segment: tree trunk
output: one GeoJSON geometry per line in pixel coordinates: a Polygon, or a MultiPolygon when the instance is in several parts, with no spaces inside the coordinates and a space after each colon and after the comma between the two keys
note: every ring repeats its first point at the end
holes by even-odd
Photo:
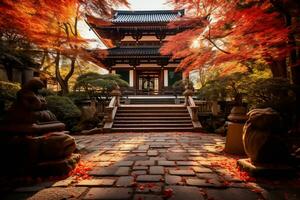
{"type": "Polygon", "coordinates": [[[271,62],[270,67],[273,77],[288,78],[287,73],[287,66],[285,58],[284,60],[280,61],[275,61],[271,62]]]}
{"type": "Polygon", "coordinates": [[[66,95],[69,91],[68,86],[68,82],[65,81],[62,77],[60,73],[60,59],[61,55],[59,51],[57,51],[55,59],[55,71],[56,79],[58,82],[61,88],[62,95],[66,95]]]}

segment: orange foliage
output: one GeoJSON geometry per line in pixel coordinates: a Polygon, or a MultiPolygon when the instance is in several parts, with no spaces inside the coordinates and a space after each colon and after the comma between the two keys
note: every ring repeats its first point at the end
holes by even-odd
{"type": "Polygon", "coordinates": [[[75,168],[75,169],[72,170],[69,174],[69,176],[71,176],[77,181],[83,180],[90,179],[90,177],[88,173],[90,171],[91,171],[94,166],[94,164],[90,162],[88,162],[80,161],[75,168]]]}
{"type": "Polygon", "coordinates": [[[261,60],[268,62],[281,59],[287,56],[291,49],[287,44],[289,31],[290,31],[285,25],[284,20],[276,11],[270,11],[272,6],[268,1],[260,2],[262,1],[249,0],[243,3],[239,0],[200,0],[196,1],[192,0],[169,0],[169,2],[175,3],[177,7],[183,8],[187,8],[187,17],[182,20],[170,24],[169,26],[188,26],[191,28],[172,37],[165,43],[161,49],[161,54],[172,54],[174,59],[182,58],[179,68],[189,71],[204,66],[216,66],[232,61],[242,63],[246,61],[261,60]]]}
{"type": "Polygon", "coordinates": [[[0,33],[8,30],[16,33],[24,37],[29,41],[43,48],[52,48],[56,49],[65,47],[64,44],[72,45],[85,42],[76,32],[77,31],[75,27],[78,20],[84,19],[86,14],[94,14],[98,16],[104,17],[109,15],[112,5],[119,4],[123,4],[128,5],[127,0],[47,0],[0,0],[0,33]],[[65,26],[68,26],[67,31],[65,26]]]}

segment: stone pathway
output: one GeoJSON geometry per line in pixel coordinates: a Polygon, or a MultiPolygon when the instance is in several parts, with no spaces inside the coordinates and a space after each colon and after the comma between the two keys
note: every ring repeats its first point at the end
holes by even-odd
{"type": "Polygon", "coordinates": [[[4,199],[23,199],[27,198],[40,200],[73,199],[81,199],[90,200],[94,199],[105,200],[121,200],[125,199],[144,200],[160,200],[164,199],[177,200],[219,200],[286,199],[300,199],[299,185],[288,186],[285,184],[269,185],[258,184],[250,180],[245,180],[243,176],[231,172],[229,167],[215,164],[231,160],[235,162],[235,158],[230,157],[221,153],[224,146],[224,138],[213,134],[189,133],[113,133],[113,134],[82,136],[76,136],[77,143],[83,153],[82,163],[93,167],[88,172],[89,178],[78,179],[74,175],[62,181],[42,183],[34,186],[18,188],[4,199]]]}

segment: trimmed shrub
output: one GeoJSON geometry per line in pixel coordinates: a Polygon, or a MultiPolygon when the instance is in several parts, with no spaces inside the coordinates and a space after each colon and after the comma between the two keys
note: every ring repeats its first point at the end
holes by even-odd
{"type": "Polygon", "coordinates": [[[58,120],[66,124],[67,130],[72,131],[74,127],[78,124],[79,120],[80,120],[81,112],[78,107],[74,104],[70,98],[61,96],[48,96],[46,97],[48,109],[55,114],[58,120]]]}
{"type": "Polygon", "coordinates": [[[4,117],[5,113],[10,106],[15,101],[17,92],[21,89],[20,85],[16,83],[13,83],[4,81],[0,81],[0,120],[4,117]]]}

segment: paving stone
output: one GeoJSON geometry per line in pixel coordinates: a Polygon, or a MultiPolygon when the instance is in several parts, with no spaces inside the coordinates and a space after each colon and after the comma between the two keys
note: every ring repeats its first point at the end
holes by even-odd
{"type": "Polygon", "coordinates": [[[115,173],[116,176],[124,176],[129,175],[129,172],[130,168],[128,167],[119,167],[115,173]]]}
{"type": "Polygon", "coordinates": [[[45,182],[47,183],[43,183],[31,186],[20,187],[15,189],[14,191],[17,192],[36,192],[48,187],[49,187],[54,184],[52,183],[54,182],[45,182]]]}
{"type": "Polygon", "coordinates": [[[213,171],[211,169],[204,167],[193,167],[193,170],[197,173],[212,173],[213,171]]]}
{"type": "Polygon", "coordinates": [[[206,190],[208,197],[208,199],[212,199],[233,200],[241,200],[241,199],[245,200],[249,200],[260,199],[258,195],[250,190],[237,188],[230,188],[228,189],[221,190],[219,189],[208,189],[206,190]]]}
{"type": "Polygon", "coordinates": [[[89,172],[90,175],[97,176],[114,176],[116,171],[120,168],[113,166],[110,167],[104,167],[96,168],[89,172]]]}
{"type": "Polygon", "coordinates": [[[70,184],[74,182],[74,180],[72,179],[67,179],[59,181],[58,181],[53,184],[52,187],[66,187],[70,185],[70,184]]]}
{"type": "Polygon", "coordinates": [[[196,166],[200,164],[194,161],[178,161],[175,163],[179,166],[196,166]]]}
{"type": "Polygon", "coordinates": [[[193,156],[195,157],[191,157],[187,158],[190,160],[197,161],[205,161],[208,159],[206,157],[200,156],[193,156]]]}
{"type": "Polygon", "coordinates": [[[134,182],[134,178],[131,176],[123,176],[119,178],[118,179],[116,183],[116,186],[119,187],[127,187],[132,186],[134,182]]]}
{"type": "Polygon", "coordinates": [[[220,180],[220,178],[217,174],[213,173],[198,173],[196,174],[198,178],[205,179],[211,179],[220,180]]]}
{"type": "Polygon", "coordinates": [[[171,152],[178,153],[183,153],[187,152],[187,150],[179,149],[175,149],[171,150],[171,152]]]}
{"type": "Polygon", "coordinates": [[[161,161],[163,161],[167,159],[164,157],[150,157],[150,160],[161,161]]]}
{"type": "Polygon", "coordinates": [[[138,150],[148,150],[149,149],[149,145],[140,145],[138,148],[138,150]]]}
{"type": "Polygon", "coordinates": [[[96,162],[94,163],[96,167],[107,167],[111,165],[111,162],[96,162]]]}
{"type": "Polygon", "coordinates": [[[135,153],[147,153],[147,150],[133,150],[130,152],[135,153]]]}
{"type": "Polygon", "coordinates": [[[88,180],[83,180],[77,183],[76,185],[79,186],[112,186],[114,184],[115,180],[113,179],[90,179],[88,180]]]}
{"type": "Polygon", "coordinates": [[[136,170],[147,170],[148,168],[148,166],[133,166],[133,168],[131,169],[136,170]]]}
{"type": "Polygon", "coordinates": [[[126,200],[131,198],[133,192],[132,189],[128,188],[91,188],[87,194],[85,195],[83,199],[88,200],[126,200]]]}
{"type": "Polygon", "coordinates": [[[150,156],[157,156],[158,155],[158,151],[156,150],[148,150],[147,155],[150,156]]]}
{"type": "Polygon", "coordinates": [[[68,199],[72,199],[70,198],[76,199],[84,193],[87,189],[86,187],[66,187],[68,188],[52,187],[54,188],[50,188],[44,189],[38,192],[29,198],[26,199],[31,200],[49,200],[68,199]]]}
{"type": "Polygon", "coordinates": [[[137,166],[151,166],[155,165],[155,161],[153,160],[149,160],[145,161],[136,161],[135,164],[137,166]]]}
{"type": "Polygon", "coordinates": [[[158,165],[163,166],[176,166],[175,162],[173,161],[158,161],[158,165]]]}
{"type": "Polygon", "coordinates": [[[172,192],[172,196],[167,200],[204,200],[204,198],[201,193],[200,189],[196,187],[184,186],[168,186],[164,189],[167,190],[171,190],[172,192]]]}
{"type": "Polygon", "coordinates": [[[164,186],[160,183],[155,182],[151,182],[149,183],[138,183],[136,188],[136,192],[139,193],[161,193],[162,191],[162,186],[164,186]]]}
{"type": "Polygon", "coordinates": [[[140,182],[158,182],[162,180],[164,178],[160,175],[139,175],[136,180],[140,182]]]}
{"type": "Polygon", "coordinates": [[[149,160],[149,157],[147,156],[126,156],[128,157],[124,158],[124,160],[131,161],[145,161],[149,160]]]}
{"type": "Polygon", "coordinates": [[[189,176],[191,176],[195,175],[195,172],[192,170],[178,169],[172,169],[168,171],[170,172],[169,173],[172,175],[189,176]]]}
{"type": "Polygon", "coordinates": [[[174,161],[184,161],[188,160],[188,153],[167,153],[166,156],[167,156],[167,160],[174,161]]]}
{"type": "Polygon", "coordinates": [[[122,167],[124,167],[128,166],[128,167],[133,165],[134,161],[119,161],[121,162],[116,162],[114,165],[122,167]]]}
{"type": "Polygon", "coordinates": [[[143,170],[137,170],[139,171],[134,171],[130,174],[134,176],[139,175],[143,175],[147,174],[147,171],[143,170]]]}
{"type": "Polygon", "coordinates": [[[164,144],[151,144],[150,147],[153,148],[164,148],[165,147],[164,144]]]}
{"type": "Polygon", "coordinates": [[[163,175],[164,173],[164,167],[160,166],[150,166],[150,168],[149,173],[155,175],[163,175]]]}
{"type": "Polygon", "coordinates": [[[214,179],[204,179],[192,178],[188,178],[190,179],[186,179],[187,186],[188,185],[194,186],[205,187],[222,187],[223,185],[218,181],[214,179]]]}
{"type": "Polygon", "coordinates": [[[134,195],[134,200],[163,200],[163,199],[162,197],[158,195],[146,194],[138,194],[134,195]]]}
{"type": "Polygon", "coordinates": [[[182,177],[178,176],[170,175],[165,175],[165,183],[169,185],[174,185],[178,184],[182,181],[182,177]]]}

